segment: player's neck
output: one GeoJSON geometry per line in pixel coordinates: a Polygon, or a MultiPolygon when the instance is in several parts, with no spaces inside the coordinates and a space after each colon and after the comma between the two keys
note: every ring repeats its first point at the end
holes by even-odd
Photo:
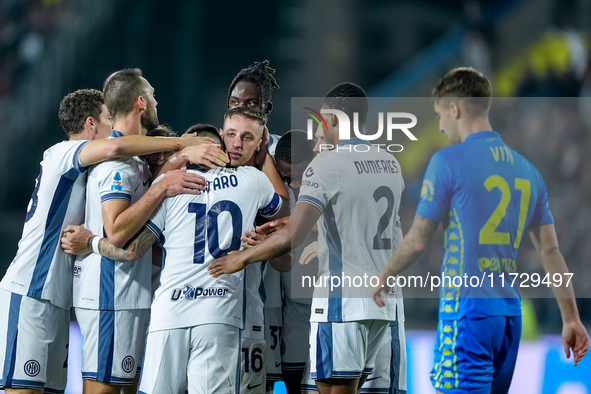
{"type": "Polygon", "coordinates": [[[489,118],[473,118],[471,119],[467,119],[459,125],[459,129],[458,129],[462,143],[469,135],[482,131],[492,131],[492,127],[488,119],[489,118]]]}
{"type": "Polygon", "coordinates": [[[140,116],[131,113],[126,116],[122,118],[118,118],[114,121],[113,126],[113,130],[121,132],[124,136],[135,135],[145,135],[146,131],[141,124],[140,116]]]}

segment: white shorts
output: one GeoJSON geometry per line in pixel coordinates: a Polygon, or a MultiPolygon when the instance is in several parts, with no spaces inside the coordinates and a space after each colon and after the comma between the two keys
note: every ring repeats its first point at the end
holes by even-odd
{"type": "Polygon", "coordinates": [[[157,331],[148,333],[144,360],[138,394],[184,394],[186,389],[190,394],[221,394],[238,393],[237,382],[239,371],[239,354],[240,330],[236,327],[224,324],[206,324],[187,328],[157,331]]]}
{"type": "Polygon", "coordinates": [[[304,370],[309,356],[309,343],[310,323],[311,305],[307,304],[296,302],[286,296],[283,308],[283,324],[282,339],[284,343],[285,350],[282,354],[282,366],[283,370],[304,370]]]}
{"type": "Polygon", "coordinates": [[[241,358],[240,381],[240,394],[265,394],[266,390],[266,351],[265,340],[245,338],[241,337],[241,358]]]}
{"type": "Polygon", "coordinates": [[[374,365],[378,350],[387,331],[389,321],[379,320],[364,320],[360,321],[333,323],[311,322],[310,345],[311,375],[313,379],[328,379],[332,378],[343,379],[352,379],[359,378],[364,374],[368,375],[373,373],[374,365]]]}
{"type": "Polygon", "coordinates": [[[265,308],[265,335],[267,348],[266,349],[266,381],[282,381],[282,354],[284,351],[284,346],[282,340],[282,308],[265,308]]]}
{"type": "Polygon", "coordinates": [[[42,389],[46,392],[57,393],[63,393],[66,387],[67,375],[67,364],[69,333],[69,311],[60,308],[47,301],[21,295],[0,289],[0,387],[10,387],[16,389],[42,389]]]}
{"type": "Polygon", "coordinates": [[[136,374],[140,372],[143,350],[150,313],[150,309],[119,310],[115,311],[75,308],[76,317],[83,337],[82,354],[82,378],[88,380],[93,380],[112,385],[131,385],[136,374]]]}
{"type": "MultiPolygon", "coordinates": [[[[406,394],[406,349],[404,329],[404,322],[397,322],[389,322],[389,326],[379,348],[374,365],[374,372],[368,376],[359,393],[382,393],[386,392],[394,394],[406,394]]],[[[311,368],[307,367],[302,383],[302,391],[314,392],[318,392],[314,379],[311,378],[310,369],[311,368]]]]}

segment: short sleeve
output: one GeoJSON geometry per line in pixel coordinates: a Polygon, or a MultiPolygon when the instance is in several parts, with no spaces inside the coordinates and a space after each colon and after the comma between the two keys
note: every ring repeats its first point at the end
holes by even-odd
{"type": "Polygon", "coordinates": [[[545,183],[540,173],[537,171],[538,183],[538,197],[534,208],[534,212],[531,223],[528,229],[546,224],[550,224],[554,222],[553,216],[550,210],[548,198],[547,188],[545,183]]]}
{"type": "Polygon", "coordinates": [[[449,162],[439,150],[432,157],[426,170],[421,189],[420,197],[417,209],[416,214],[433,221],[439,222],[445,219],[449,209],[454,188],[454,181],[455,177],[451,166],[449,162]]]}
{"type": "Polygon", "coordinates": [[[134,174],[133,170],[129,164],[121,161],[117,161],[113,160],[99,164],[93,171],[97,171],[97,180],[99,184],[99,191],[101,198],[101,204],[113,200],[124,200],[131,203],[131,200],[137,179],[137,174],[134,174]]]}
{"type": "Polygon", "coordinates": [[[323,213],[325,208],[338,191],[338,174],[336,166],[329,156],[331,152],[327,152],[319,155],[314,158],[305,171],[303,176],[298,203],[303,202],[311,204],[319,209],[323,213]]]}
{"type": "Polygon", "coordinates": [[[79,154],[82,149],[89,141],[83,140],[76,141],[68,141],[60,143],[49,150],[51,157],[51,163],[57,163],[60,172],[65,173],[73,169],[76,173],[81,173],[86,171],[88,167],[82,165],[79,160],[79,154]]]}
{"type": "Polygon", "coordinates": [[[258,184],[259,198],[258,213],[262,216],[266,218],[270,218],[274,216],[280,209],[282,205],[282,201],[279,195],[276,194],[272,185],[269,179],[261,172],[257,170],[258,174],[258,184]]]}
{"type": "Polygon", "coordinates": [[[165,228],[166,210],[166,206],[168,199],[163,201],[163,202],[155,212],[150,220],[146,223],[145,228],[149,229],[156,237],[158,242],[162,242],[163,238],[162,233],[165,228]]]}

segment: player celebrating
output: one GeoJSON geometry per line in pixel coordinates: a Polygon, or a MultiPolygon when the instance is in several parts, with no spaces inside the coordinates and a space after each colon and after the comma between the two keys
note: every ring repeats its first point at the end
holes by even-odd
{"type": "MultiPolygon", "coordinates": [[[[319,277],[350,277],[377,274],[385,265],[391,252],[395,223],[403,182],[398,161],[383,151],[379,152],[366,141],[358,138],[339,140],[339,118],[332,113],[325,116],[328,126],[325,140],[341,149],[320,154],[308,165],[298,201],[288,224],[256,247],[215,260],[209,267],[212,277],[235,272],[254,262],[279,256],[302,243],[320,216],[319,229],[319,277]],[[360,173],[356,170],[355,160],[384,160],[381,173],[360,173]],[[381,200],[383,204],[373,204],[381,200]]],[[[386,308],[377,308],[371,301],[369,287],[344,286],[316,287],[312,307],[310,342],[311,347],[312,375],[321,393],[357,393],[367,375],[372,372],[377,351],[390,321],[396,320],[396,299],[386,299],[386,308]]],[[[323,108],[342,111],[351,118],[357,112],[360,129],[364,131],[368,108],[365,92],[358,86],[351,83],[343,83],[332,89],[325,97],[323,108]]]]}
{"type": "MultiPolygon", "coordinates": [[[[274,382],[281,380],[281,309],[282,305],[280,275],[270,264],[261,263],[262,267],[252,266],[246,271],[247,283],[247,309],[245,329],[242,333],[242,355],[255,354],[263,361],[259,364],[249,363],[255,367],[246,372],[247,360],[242,360],[241,385],[241,394],[261,394],[272,391],[274,382]]],[[[274,77],[275,70],[269,67],[269,61],[256,62],[240,71],[233,80],[228,90],[227,103],[228,109],[244,107],[261,112],[268,116],[273,109],[272,90],[279,87],[274,77]]],[[[271,181],[276,191],[286,204],[290,200],[288,191],[276,170],[271,155],[265,154],[262,169],[271,181]]],[[[268,149],[272,150],[280,137],[268,134],[268,149]]],[[[261,168],[259,163],[253,162],[249,164],[261,168]]],[[[231,145],[228,154],[233,155],[231,145]]],[[[267,145],[261,147],[267,150],[267,145]]]]}
{"type": "MultiPolygon", "coordinates": [[[[381,285],[387,285],[387,277],[400,273],[415,263],[431,240],[440,222],[444,223],[446,244],[443,253],[442,272],[449,276],[493,274],[493,283],[485,282],[482,289],[444,287],[440,289],[439,323],[435,351],[435,365],[430,375],[432,383],[439,393],[507,393],[515,366],[521,330],[521,307],[518,288],[501,284],[502,277],[515,270],[514,264],[523,234],[528,230],[545,269],[550,275],[567,273],[568,269],[559,250],[545,184],[539,172],[529,161],[506,145],[498,134],[492,130],[488,117],[492,95],[490,80],[473,68],[457,68],[446,74],[433,91],[435,111],[438,115],[440,128],[452,145],[437,152],[432,157],[425,174],[421,195],[412,227],[380,276],[381,285]],[[492,268],[479,263],[484,258],[510,262],[505,266],[492,268]]],[[[589,350],[589,338],[580,320],[572,287],[553,288],[557,297],[563,321],[563,343],[567,358],[573,349],[575,366],[589,350]]],[[[382,306],[381,289],[380,285],[373,289],[375,301],[382,306]]]]}
{"type": "MultiPolygon", "coordinates": [[[[97,239],[98,249],[104,256],[121,261],[134,261],[147,252],[154,242],[161,239],[164,251],[163,270],[153,304],[139,393],[183,392],[186,388],[191,393],[230,393],[236,390],[239,354],[239,330],[243,322],[243,298],[244,273],[213,279],[204,268],[214,259],[240,247],[240,238],[244,230],[252,230],[256,212],[270,218],[280,214],[281,200],[264,174],[252,167],[243,166],[260,146],[266,119],[262,114],[241,107],[228,111],[225,117],[224,134],[239,134],[244,141],[242,161],[237,168],[221,168],[215,171],[199,167],[192,171],[199,172],[207,179],[208,189],[201,196],[181,195],[165,201],[140,235],[124,250],[115,248],[106,238],[97,239]],[[194,227],[194,232],[186,230],[194,227]]],[[[68,252],[83,252],[78,245],[86,245],[85,239],[64,242],[68,252]]],[[[255,357],[251,359],[260,365],[260,361],[255,357]]]]}
{"type": "MultiPolygon", "coordinates": [[[[151,300],[151,267],[149,255],[143,258],[149,261],[132,264],[118,262],[90,254],[76,263],[74,281],[74,305],[83,338],[83,354],[82,369],[85,392],[119,392],[120,386],[132,384],[143,347],[151,300]]],[[[123,161],[109,161],[94,167],[90,172],[87,184],[86,226],[94,233],[106,235],[116,246],[122,246],[139,231],[165,196],[183,193],[196,194],[205,188],[203,178],[195,174],[185,174],[191,183],[171,184],[168,173],[161,182],[149,188],[151,176],[148,166],[142,159],[136,157],[123,161]]],[[[145,135],[148,129],[158,126],[154,89],[142,75],[140,69],[124,69],[113,74],[107,78],[104,88],[105,102],[114,120],[111,138],[116,138],[126,135],[145,135]]]]}
{"type": "MultiPolygon", "coordinates": [[[[83,223],[87,167],[91,165],[113,157],[129,157],[161,151],[181,149],[199,141],[179,138],[151,138],[143,136],[131,136],[115,140],[106,138],[111,131],[110,116],[104,101],[102,92],[85,88],[69,94],[61,102],[59,112],[60,123],[69,140],[58,143],[45,151],[39,174],[27,213],[22,236],[17,253],[0,285],[0,386],[14,391],[41,392],[45,389],[59,392],[65,390],[67,373],[67,355],[70,317],[69,310],[72,305],[72,281],[73,259],[62,252],[58,245],[60,234],[67,223],[83,223]]],[[[194,181],[185,174],[178,173],[173,176],[176,182],[194,181]]]]}

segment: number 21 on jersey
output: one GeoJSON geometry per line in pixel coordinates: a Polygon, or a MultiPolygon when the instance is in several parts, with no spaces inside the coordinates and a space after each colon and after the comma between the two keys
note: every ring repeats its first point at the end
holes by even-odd
{"type": "MultiPolygon", "coordinates": [[[[512,192],[508,183],[504,178],[498,175],[491,175],[485,180],[484,185],[488,192],[492,191],[495,187],[501,191],[501,200],[479,233],[479,244],[510,245],[510,234],[507,232],[497,232],[496,230],[500,223],[504,218],[511,199],[512,192]]],[[[516,178],[514,184],[514,189],[520,192],[520,203],[518,229],[513,244],[514,248],[518,249],[522,237],[529,206],[531,194],[531,184],[529,180],[516,178]]]]}

